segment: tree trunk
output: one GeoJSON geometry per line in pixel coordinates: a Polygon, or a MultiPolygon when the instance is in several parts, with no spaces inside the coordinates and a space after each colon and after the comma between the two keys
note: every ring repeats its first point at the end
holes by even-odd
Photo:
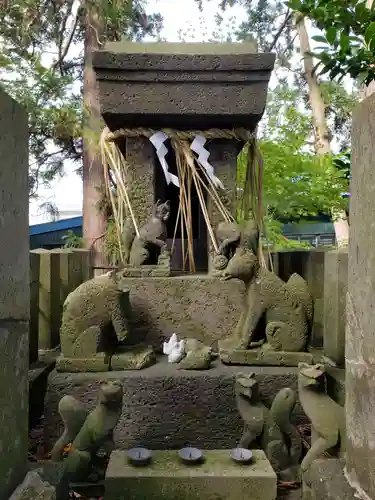
{"type": "MultiPolygon", "coordinates": [[[[375,81],[372,81],[369,85],[364,87],[363,92],[362,98],[364,99],[375,92],[375,81]]],[[[372,7],[374,0],[367,0],[366,5],[369,9],[372,7]]]]}
{"type": "Polygon", "coordinates": [[[84,74],[83,97],[85,120],[83,143],[83,235],[86,247],[92,249],[92,263],[95,268],[105,267],[103,253],[103,239],[106,229],[106,219],[98,209],[104,184],[104,174],[99,151],[99,141],[101,129],[101,118],[98,92],[95,74],[92,65],[92,52],[99,47],[100,25],[96,11],[87,2],[86,7],[85,46],[84,74]]]}
{"type": "MultiPolygon", "coordinates": [[[[331,152],[330,139],[330,134],[325,115],[325,105],[317,77],[313,70],[314,66],[313,57],[309,55],[311,51],[309,37],[307,31],[304,17],[298,13],[296,27],[300,42],[300,51],[303,58],[305,76],[309,90],[309,98],[312,111],[315,130],[315,150],[317,154],[323,155],[331,152]]],[[[335,229],[336,239],[338,247],[343,247],[348,245],[349,233],[349,226],[345,212],[331,210],[331,214],[335,229]]]]}

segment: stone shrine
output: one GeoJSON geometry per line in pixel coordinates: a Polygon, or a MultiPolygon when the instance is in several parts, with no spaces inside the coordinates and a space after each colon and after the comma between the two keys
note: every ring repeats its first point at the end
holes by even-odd
{"type": "MultiPolygon", "coordinates": [[[[278,273],[280,266],[265,265],[260,246],[261,230],[254,203],[249,208],[238,193],[238,154],[247,150],[248,164],[256,165],[258,152],[254,135],[265,108],[268,83],[276,56],[256,53],[250,44],[142,44],[121,42],[110,44],[94,54],[93,63],[99,87],[102,116],[107,126],[100,139],[104,165],[116,172],[116,201],[109,191],[113,213],[127,214],[117,221],[118,269],[85,282],[69,294],[64,304],[60,333],[61,355],[49,379],[45,410],[45,439],[51,445],[59,438],[66,401],[82,416],[73,434],[73,453],[85,466],[95,460],[96,446],[85,453],[86,434],[81,435],[90,409],[95,416],[94,401],[105,385],[122,387],[123,406],[108,423],[108,436],[113,430],[117,450],[112,453],[106,479],[106,500],[118,499],[115,489],[131,487],[136,500],[139,481],[145,487],[162,476],[171,499],[174,493],[164,463],[173,464],[183,492],[188,491],[186,472],[174,455],[180,447],[199,446],[210,459],[203,469],[192,469],[191,484],[200,491],[211,472],[217,476],[224,465],[231,471],[223,491],[240,475],[239,499],[254,487],[253,499],[276,499],[276,478],[299,482],[303,450],[297,424],[307,422],[297,397],[297,379],[303,365],[309,374],[323,354],[312,350],[323,340],[314,307],[322,297],[322,253],[317,256],[318,266],[304,262],[310,278],[291,272],[278,273]],[[153,450],[160,461],[140,473],[126,464],[124,448],[143,447],[153,450]],[[228,453],[241,442],[244,448],[261,447],[254,455],[253,469],[242,475],[229,460],[228,453]],[[265,474],[256,466],[265,462],[265,474]],[[311,292],[310,283],[318,283],[311,292]],[[241,422],[245,428],[241,440],[241,422]]],[[[336,381],[327,371],[327,385],[336,381]]]]}

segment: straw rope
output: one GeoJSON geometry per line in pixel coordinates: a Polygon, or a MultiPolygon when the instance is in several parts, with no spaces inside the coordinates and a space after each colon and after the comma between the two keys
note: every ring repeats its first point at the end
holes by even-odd
{"type": "MultiPolygon", "coordinates": [[[[198,134],[208,139],[234,139],[247,142],[254,138],[255,138],[255,133],[245,129],[210,129],[202,131],[203,130],[190,130],[186,131],[164,128],[162,130],[170,139],[189,140],[194,139],[198,134]]],[[[153,129],[140,127],[138,128],[122,128],[115,131],[106,133],[105,140],[109,142],[112,142],[120,138],[128,137],[133,138],[143,136],[148,138],[158,131],[153,129]]]]}

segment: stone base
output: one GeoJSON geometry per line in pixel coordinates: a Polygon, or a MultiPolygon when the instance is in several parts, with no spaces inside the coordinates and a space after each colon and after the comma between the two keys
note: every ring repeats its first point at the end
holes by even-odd
{"type": "MultiPolygon", "coordinates": [[[[225,366],[218,360],[214,360],[212,369],[204,371],[191,371],[179,370],[177,364],[169,364],[163,356],[155,365],[140,371],[65,374],[54,371],[50,373],[45,401],[44,422],[44,438],[49,450],[62,432],[63,425],[57,411],[58,403],[62,396],[69,394],[81,400],[90,411],[95,407],[100,380],[122,380],[124,395],[124,404],[119,422],[115,429],[116,448],[127,449],[136,446],[144,446],[151,449],[178,449],[189,444],[204,449],[231,449],[237,445],[242,434],[243,423],[237,410],[234,392],[234,377],[240,368],[233,366],[225,366]]],[[[284,387],[290,387],[297,391],[297,368],[277,367],[241,367],[242,372],[255,372],[259,385],[259,391],[262,399],[269,408],[277,392],[284,387]]],[[[306,417],[298,403],[292,420],[296,423],[307,423],[306,417]]]]}
{"type": "Polygon", "coordinates": [[[155,362],[155,355],[152,347],[135,347],[130,350],[113,354],[109,363],[103,353],[94,358],[69,358],[62,355],[57,358],[56,363],[56,367],[57,371],[62,372],[76,373],[83,372],[96,372],[124,370],[140,370],[150,366],[155,362]]]}
{"type": "Polygon", "coordinates": [[[44,400],[47,387],[48,376],[54,367],[55,363],[44,364],[46,363],[38,362],[31,365],[28,372],[29,384],[29,429],[34,428],[43,413],[44,407],[44,400]]]}
{"type": "Polygon", "coordinates": [[[229,350],[229,349],[220,349],[220,341],[219,344],[219,355],[222,362],[229,365],[265,366],[290,366],[296,367],[301,362],[309,364],[313,364],[313,354],[306,352],[295,352],[273,351],[265,351],[261,349],[250,349],[246,350],[238,349],[229,350]]]}
{"type": "Polygon", "coordinates": [[[10,500],[29,500],[33,499],[52,500],[56,500],[56,491],[54,487],[48,483],[42,480],[42,479],[38,473],[34,471],[30,471],[32,472],[28,472],[23,482],[18,486],[9,499],[10,500]]]}
{"type": "Polygon", "coordinates": [[[213,450],[204,452],[205,461],[202,465],[194,466],[186,466],[180,462],[177,452],[167,451],[154,451],[151,465],[144,467],[135,467],[127,463],[126,451],[114,451],[110,458],[105,481],[105,500],[144,500],[148,499],[161,500],[174,500],[178,499],[191,500],[201,499],[230,500],[276,500],[276,475],[272,468],[263,451],[255,450],[253,464],[240,466],[232,461],[228,450],[213,450]]]}
{"type": "Polygon", "coordinates": [[[345,371],[344,369],[329,367],[326,366],[327,384],[327,392],[330,397],[337,403],[341,406],[345,406],[345,371]]]}
{"type": "Polygon", "coordinates": [[[235,329],[242,311],[242,303],[245,292],[245,284],[238,280],[222,281],[207,275],[185,275],[177,277],[147,277],[140,279],[136,277],[123,277],[123,283],[130,289],[130,300],[133,312],[130,328],[138,342],[154,346],[155,352],[162,353],[163,342],[176,332],[179,338],[194,338],[216,349],[218,340],[225,337],[235,329]]]}
{"type": "Polygon", "coordinates": [[[314,461],[308,473],[309,488],[304,489],[303,500],[353,500],[358,498],[355,494],[355,490],[351,488],[346,479],[343,472],[345,464],[344,459],[321,459],[314,461]]]}
{"type": "Polygon", "coordinates": [[[56,463],[48,461],[43,463],[29,463],[30,470],[37,472],[40,477],[43,481],[48,483],[55,488],[56,500],[69,500],[69,485],[64,473],[65,467],[64,463],[60,462],[56,463]]]}

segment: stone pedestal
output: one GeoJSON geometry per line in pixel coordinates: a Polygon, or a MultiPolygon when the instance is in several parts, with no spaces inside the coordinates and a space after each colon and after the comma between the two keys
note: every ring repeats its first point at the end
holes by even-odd
{"type": "MultiPolygon", "coordinates": [[[[217,361],[213,362],[213,368],[202,372],[179,370],[178,365],[167,363],[165,356],[154,365],[141,371],[133,371],[67,374],[54,371],[50,374],[45,401],[44,424],[44,438],[49,450],[64,428],[57,410],[59,400],[66,394],[71,395],[82,401],[90,411],[95,407],[100,380],[121,380],[123,385],[124,403],[121,416],[115,431],[116,448],[125,449],[137,446],[143,446],[153,449],[178,449],[188,445],[196,446],[207,449],[230,449],[237,446],[243,430],[243,422],[237,409],[234,391],[235,375],[240,371],[246,373],[255,372],[261,398],[269,408],[278,390],[288,386],[297,391],[297,367],[244,367],[226,366],[217,361]]],[[[296,423],[306,423],[306,419],[298,403],[292,419],[296,423]]]]}
{"type": "Polygon", "coordinates": [[[345,366],[345,338],[346,316],[346,300],[348,273],[348,253],[347,249],[330,251],[325,254],[324,289],[324,354],[334,362],[338,366],[345,366]]]}
{"type": "Polygon", "coordinates": [[[0,228],[0,277],[0,408],[0,500],[7,500],[15,488],[24,478],[27,467],[28,439],[28,375],[29,355],[28,351],[29,335],[30,284],[29,277],[29,234],[28,201],[28,119],[25,111],[0,88],[0,211],[1,215],[0,228]]]}
{"type": "Polygon", "coordinates": [[[154,451],[152,464],[145,467],[135,467],[127,463],[126,452],[114,451],[111,456],[106,475],[105,484],[105,500],[145,500],[151,498],[155,500],[174,500],[178,499],[191,500],[201,499],[230,500],[276,500],[276,475],[262,450],[253,450],[253,462],[249,465],[237,465],[230,457],[229,450],[214,450],[204,452],[205,461],[202,465],[194,466],[187,466],[180,462],[177,452],[167,451],[154,451]]]}
{"type": "Polygon", "coordinates": [[[375,94],[372,94],[357,107],[353,115],[352,142],[352,172],[350,214],[350,231],[348,277],[346,347],[346,400],[347,434],[347,468],[349,481],[358,491],[362,491],[370,498],[375,498],[375,347],[374,320],[375,298],[375,228],[374,224],[375,202],[375,94]]]}

